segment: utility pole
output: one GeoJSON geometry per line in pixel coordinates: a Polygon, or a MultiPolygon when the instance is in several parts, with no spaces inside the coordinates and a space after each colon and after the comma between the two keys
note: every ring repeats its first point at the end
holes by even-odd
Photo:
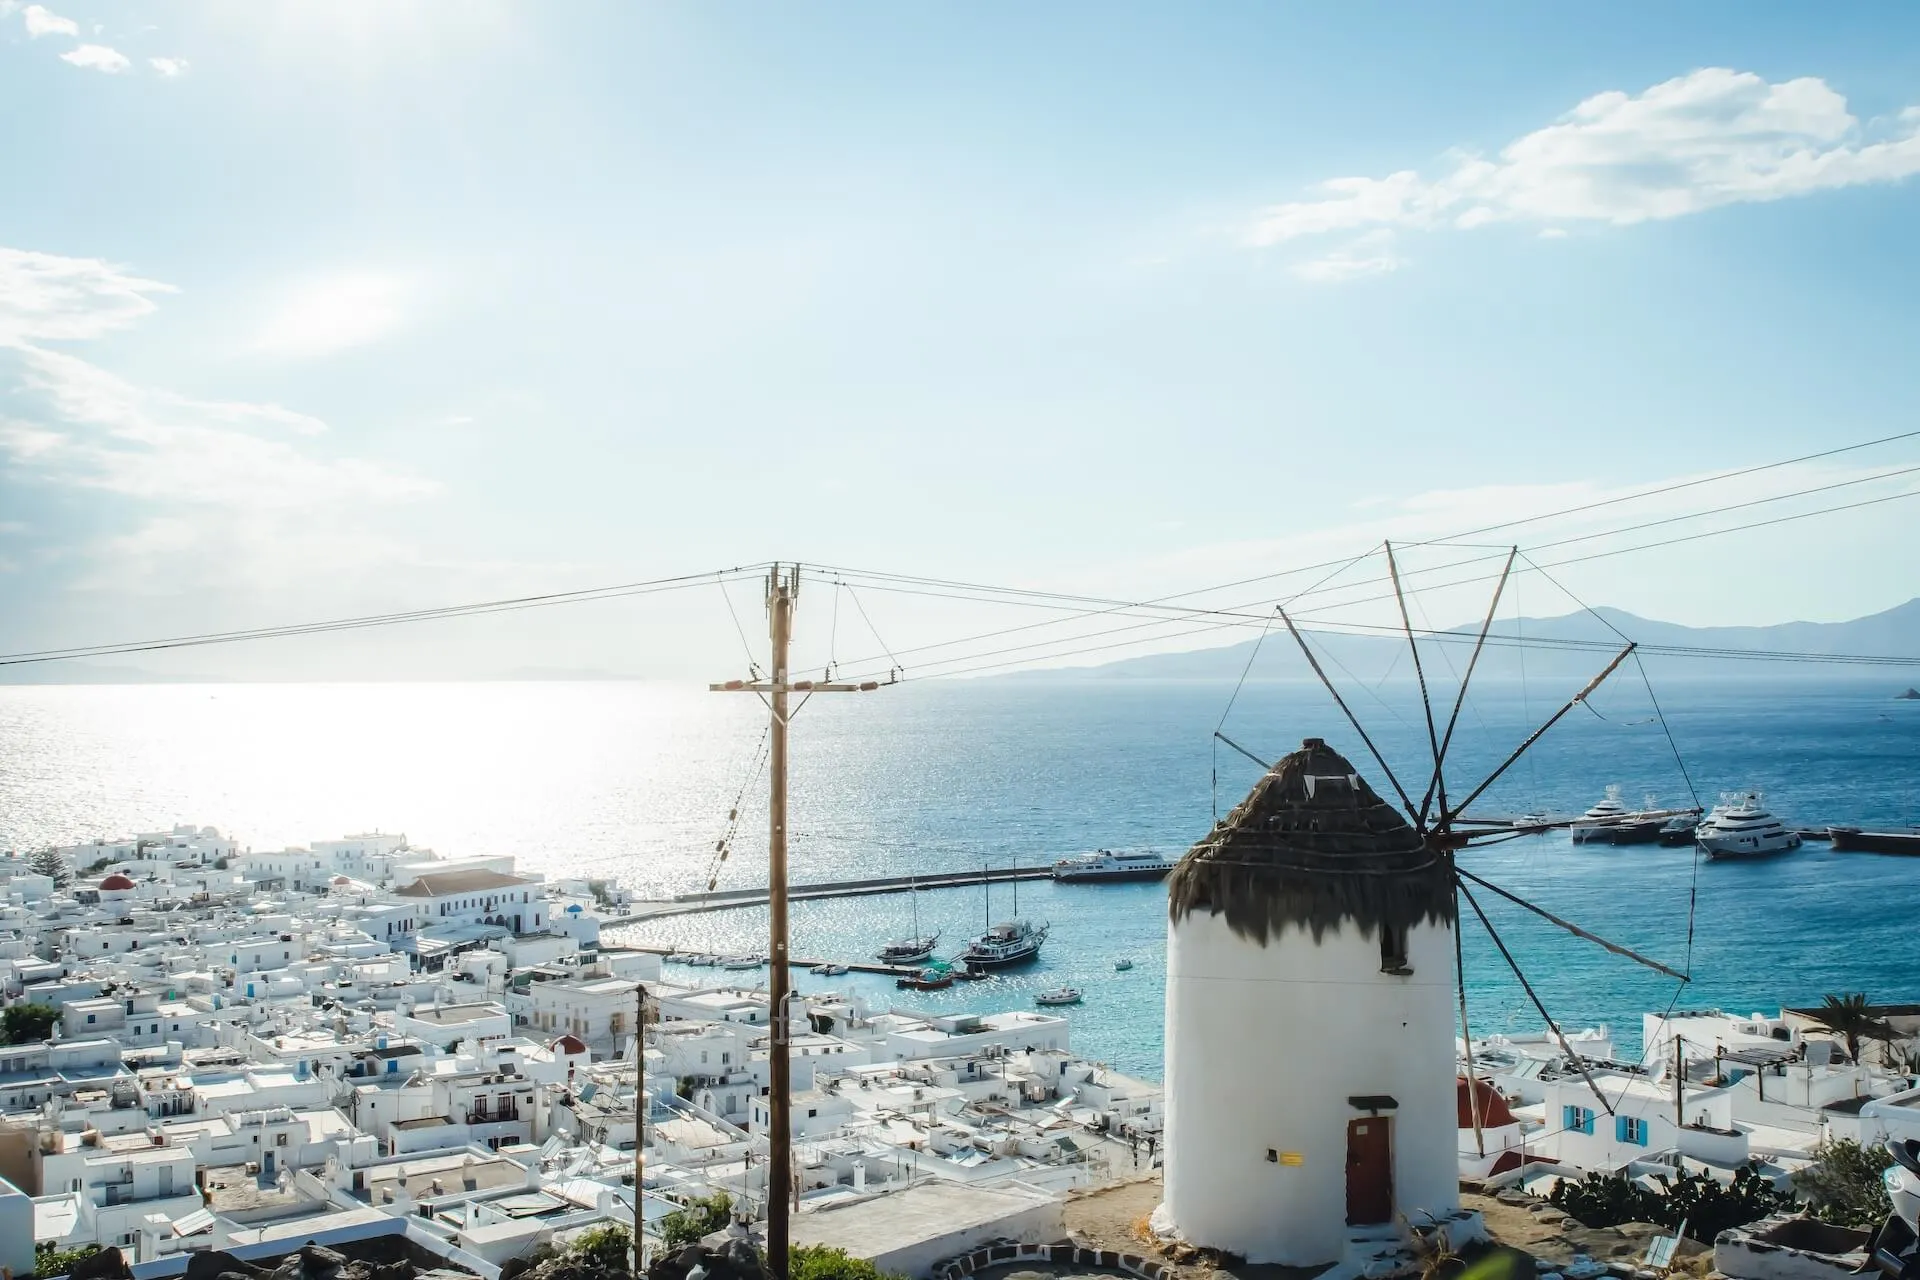
{"type": "Polygon", "coordinates": [[[770,1061],[768,1190],[767,1195],[767,1268],[774,1280],[788,1280],[792,1190],[790,1100],[790,1030],[788,1005],[791,993],[788,917],[787,812],[789,693],[832,693],[876,690],[880,682],[843,683],[789,680],[789,655],[793,613],[799,589],[799,567],[775,565],[768,575],[767,592],[771,647],[771,678],[767,680],[734,680],[710,685],[710,691],[755,693],[766,700],[770,709],[769,950],[770,1061]]]}
{"type": "Polygon", "coordinates": [[[644,1241],[644,1155],[646,1104],[644,1054],[644,1037],[646,998],[644,983],[636,982],[636,1017],[634,1045],[636,1070],[635,1095],[634,1201],[632,1235],[629,1260],[630,1274],[637,1280],[644,1276],[649,1260],[644,1241]]]}
{"type": "Polygon", "coordinates": [[[1680,1034],[1675,1034],[1673,1044],[1673,1061],[1675,1121],[1677,1127],[1684,1128],[1684,1083],[1685,1075],[1684,1040],[1680,1034]]]}

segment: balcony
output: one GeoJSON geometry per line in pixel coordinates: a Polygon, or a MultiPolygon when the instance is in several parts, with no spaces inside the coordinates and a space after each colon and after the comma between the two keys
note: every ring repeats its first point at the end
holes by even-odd
{"type": "Polygon", "coordinates": [[[518,1123],[522,1118],[517,1108],[509,1108],[502,1110],[474,1110],[467,1114],[466,1123],[470,1125],[481,1125],[499,1123],[518,1123]]]}

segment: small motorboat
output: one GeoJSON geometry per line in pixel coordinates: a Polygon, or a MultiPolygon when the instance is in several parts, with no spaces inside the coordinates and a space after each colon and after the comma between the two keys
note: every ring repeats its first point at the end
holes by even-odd
{"type": "Polygon", "coordinates": [[[929,991],[945,989],[952,986],[956,976],[950,969],[929,967],[916,974],[901,977],[896,980],[896,986],[901,989],[929,991]]]}
{"type": "Polygon", "coordinates": [[[1122,958],[1115,961],[1114,967],[1116,971],[1126,971],[1131,970],[1134,966],[1134,962],[1129,958],[1122,958]]]}
{"type": "Polygon", "coordinates": [[[1083,994],[1080,989],[1073,987],[1061,987],[1038,993],[1035,998],[1036,1003],[1043,1006],[1058,1006],[1075,1005],[1082,1002],[1083,994]]]}
{"type": "Polygon", "coordinates": [[[1679,815],[1669,820],[1659,829],[1659,843],[1668,847],[1690,846],[1695,842],[1699,816],[1695,813],[1679,815]]]}
{"type": "Polygon", "coordinates": [[[731,970],[741,970],[756,969],[764,965],[766,959],[757,955],[734,955],[719,957],[715,963],[721,968],[731,970]]]}
{"type": "Polygon", "coordinates": [[[833,963],[824,963],[813,967],[808,971],[815,976],[824,976],[829,977],[845,975],[848,971],[847,966],[833,963]]]}
{"type": "Polygon", "coordinates": [[[716,958],[713,954],[699,953],[690,953],[683,956],[675,956],[678,960],[690,966],[711,967],[716,963],[716,958]]]}

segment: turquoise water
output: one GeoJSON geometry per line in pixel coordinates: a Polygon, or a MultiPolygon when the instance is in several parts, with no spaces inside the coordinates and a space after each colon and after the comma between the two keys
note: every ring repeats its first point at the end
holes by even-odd
{"type": "MultiPolygon", "coordinates": [[[[379,827],[450,855],[507,852],[545,874],[611,874],[655,892],[689,892],[704,883],[727,810],[746,787],[737,852],[720,870],[724,888],[765,882],[763,781],[745,777],[762,728],[754,702],[651,684],[60,687],[0,689],[0,847],[26,847],[193,821],[220,825],[257,849],[379,827]]],[[[799,714],[793,735],[793,878],[819,880],[1050,859],[1100,846],[1185,849],[1254,782],[1258,767],[1210,740],[1231,688],[1210,683],[1016,682],[902,686],[860,698],[824,699],[799,714]]],[[[1913,1000],[1912,929],[1920,860],[1829,854],[1821,844],[1764,863],[1697,865],[1688,849],[1583,847],[1548,835],[1465,853],[1469,868],[1557,913],[1679,968],[1688,967],[1688,898],[1699,888],[1686,1007],[1769,1008],[1847,989],[1913,1000]]],[[[1666,719],[1699,796],[1757,786],[1777,813],[1795,824],[1920,822],[1920,706],[1891,701],[1902,681],[1658,683],[1666,719]]],[[[1165,930],[1159,885],[1070,886],[1030,883],[1019,890],[1022,914],[1053,926],[1041,963],[1026,972],[923,996],[852,976],[801,983],[860,989],[887,1003],[948,1010],[1026,1005],[1035,990],[1070,980],[1089,993],[1072,1015],[1076,1046],[1123,1069],[1158,1076],[1165,930]]],[[[1487,812],[1583,810],[1609,782],[1677,805],[1690,793],[1642,683],[1630,666],[1592,702],[1567,716],[1474,807],[1487,812]]],[[[1610,1021],[1628,1051],[1638,1046],[1640,1013],[1667,1008],[1677,985],[1480,895],[1553,1015],[1568,1026],[1610,1021]]],[[[1271,683],[1242,691],[1224,731],[1270,759],[1309,735],[1328,738],[1384,793],[1386,779],[1321,690],[1271,683]]],[[[1456,799],[1581,683],[1569,680],[1481,686],[1463,716],[1448,767],[1456,799]]],[[[911,927],[907,898],[890,896],[795,904],[797,950],[854,959],[911,927]]],[[[1353,685],[1354,708],[1415,795],[1425,785],[1426,731],[1411,684],[1353,685]]],[[[1540,1019],[1481,932],[1465,932],[1473,1030],[1538,1030],[1540,1019]]],[[[764,949],[764,911],[746,909],[667,921],[627,936],[710,949],[764,949]]],[[[958,946],[984,919],[980,891],[922,893],[921,920],[958,946]]]]}

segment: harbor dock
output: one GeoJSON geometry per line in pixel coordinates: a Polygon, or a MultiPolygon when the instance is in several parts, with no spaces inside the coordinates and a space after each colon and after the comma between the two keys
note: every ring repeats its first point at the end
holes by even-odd
{"type": "MultiPolygon", "coordinates": [[[[790,901],[902,893],[920,889],[964,888],[985,882],[992,883],[1053,878],[1050,863],[1032,867],[1007,867],[955,872],[943,872],[790,885],[788,895],[790,901]]],[[[761,887],[678,894],[669,899],[634,904],[635,909],[628,914],[603,920],[606,927],[640,923],[650,920],[767,904],[768,889],[761,887]]]]}

